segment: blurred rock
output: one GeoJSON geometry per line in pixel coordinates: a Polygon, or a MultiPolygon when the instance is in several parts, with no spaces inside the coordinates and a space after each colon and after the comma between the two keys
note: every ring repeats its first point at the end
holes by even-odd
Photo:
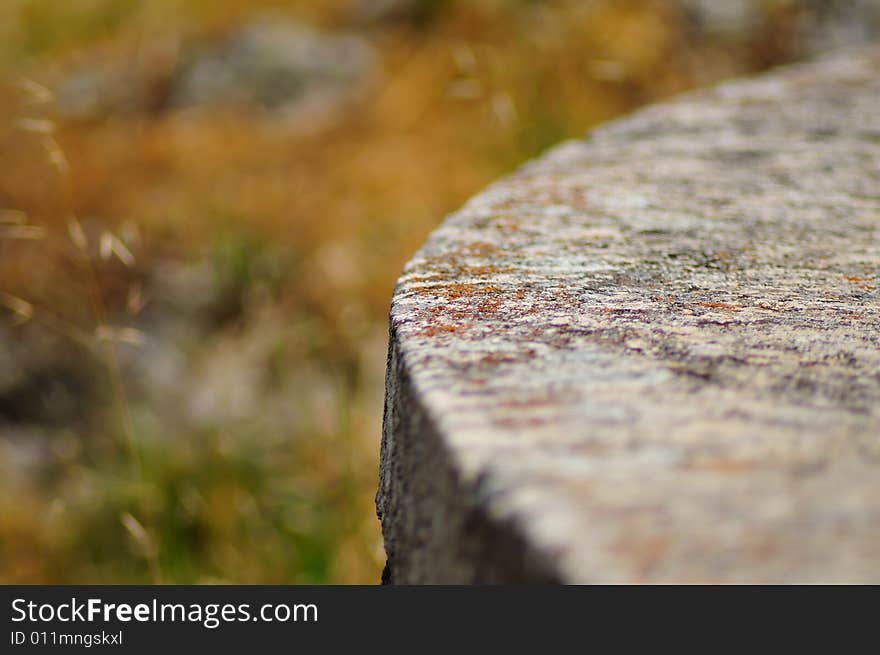
{"type": "Polygon", "coordinates": [[[761,23],[763,18],[760,3],[755,0],[678,0],[685,14],[692,22],[699,32],[704,33],[740,36],[747,33],[761,23]]]}
{"type": "Polygon", "coordinates": [[[110,114],[125,114],[150,112],[160,108],[166,101],[169,82],[178,64],[182,47],[180,39],[173,34],[144,43],[134,56],[114,56],[101,52],[88,56],[54,84],[58,110],[66,117],[81,119],[97,118],[110,114]]]}
{"type": "Polygon", "coordinates": [[[251,23],[231,35],[223,42],[199,49],[187,54],[173,84],[172,102],[175,106],[222,105],[256,106],[271,110],[283,109],[312,97],[337,97],[348,92],[371,71],[374,65],[374,52],[363,39],[352,35],[330,35],[302,25],[286,24],[264,18],[251,23]]]}
{"type": "MultiPolygon", "coordinates": [[[[0,476],[7,485],[11,483],[17,486],[34,482],[35,478],[44,473],[46,468],[52,457],[53,434],[39,426],[31,425],[19,425],[0,423],[0,476]]],[[[61,442],[61,438],[54,440],[61,442]]]]}
{"type": "Polygon", "coordinates": [[[317,107],[323,110],[335,107],[357,90],[375,68],[376,60],[373,49],[363,38],[348,34],[329,34],[308,26],[265,16],[248,23],[219,41],[208,43],[181,44],[179,39],[169,38],[148,44],[134,57],[116,59],[106,56],[81,66],[56,84],[59,109],[63,115],[75,118],[94,118],[113,113],[143,113],[165,108],[223,107],[284,113],[317,107]]]}
{"type": "Polygon", "coordinates": [[[746,38],[753,35],[771,22],[785,15],[792,23],[793,34],[801,54],[812,54],[845,46],[868,42],[880,38],[880,0],[792,0],[769,3],[761,0],[679,0],[679,4],[698,32],[705,35],[738,38],[746,38]]]}
{"type": "Polygon", "coordinates": [[[182,317],[185,322],[190,323],[209,312],[211,307],[217,303],[221,292],[215,271],[210,261],[204,260],[193,263],[186,263],[169,260],[164,260],[153,263],[152,292],[158,300],[160,311],[164,314],[171,314],[182,317]]]}
{"type": "Polygon", "coordinates": [[[88,354],[81,349],[71,348],[69,338],[48,331],[33,323],[12,328],[0,321],[0,420],[11,423],[36,422],[61,425],[72,421],[81,415],[84,405],[83,400],[89,396],[88,382],[94,374],[88,354]]]}
{"type": "Polygon", "coordinates": [[[57,91],[58,106],[62,114],[69,117],[84,118],[105,114],[119,107],[138,103],[132,95],[123,93],[119,98],[116,93],[123,90],[122,78],[114,70],[91,68],[72,74],[62,82],[57,91]]]}
{"type": "Polygon", "coordinates": [[[850,45],[868,42],[880,38],[880,0],[800,0],[794,5],[803,7],[805,14],[805,26],[804,35],[808,51],[814,53],[850,45]]]}
{"type": "Polygon", "coordinates": [[[354,6],[356,16],[363,20],[372,20],[376,21],[408,18],[415,14],[419,8],[431,3],[422,0],[356,0],[354,6]]]}

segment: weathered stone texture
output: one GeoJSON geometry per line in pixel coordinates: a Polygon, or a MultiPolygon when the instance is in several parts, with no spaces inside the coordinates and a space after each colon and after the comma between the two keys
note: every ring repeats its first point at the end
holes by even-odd
{"type": "Polygon", "coordinates": [[[393,298],[380,490],[377,499],[389,560],[387,578],[394,582],[698,582],[880,581],[880,50],[874,48],[727,84],[648,109],[595,131],[584,141],[567,143],[488,189],[446,220],[404,270],[393,298]]]}

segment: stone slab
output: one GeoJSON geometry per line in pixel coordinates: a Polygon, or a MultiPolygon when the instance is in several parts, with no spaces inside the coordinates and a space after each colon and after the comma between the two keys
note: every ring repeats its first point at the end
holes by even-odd
{"type": "Polygon", "coordinates": [[[583,140],[566,143],[486,190],[445,221],[407,266],[393,296],[378,509],[388,553],[385,581],[399,583],[445,582],[880,582],[880,48],[851,52],[685,96],[595,130],[583,140]]]}

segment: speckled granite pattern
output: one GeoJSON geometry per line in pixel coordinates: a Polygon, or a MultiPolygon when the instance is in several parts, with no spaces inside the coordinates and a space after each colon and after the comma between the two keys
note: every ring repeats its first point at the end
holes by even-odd
{"type": "Polygon", "coordinates": [[[581,141],[566,143],[480,194],[442,225],[408,264],[393,295],[380,487],[377,502],[386,542],[388,582],[880,582],[880,48],[852,52],[688,95],[600,128],[581,141]]]}

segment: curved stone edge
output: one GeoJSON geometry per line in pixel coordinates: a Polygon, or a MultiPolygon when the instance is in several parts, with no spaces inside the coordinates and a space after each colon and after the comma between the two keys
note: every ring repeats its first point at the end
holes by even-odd
{"type": "MultiPolygon", "coordinates": [[[[407,344],[401,342],[400,326],[409,320],[392,308],[380,485],[376,504],[382,524],[388,558],[384,580],[393,583],[546,582],[571,581],[570,573],[556,567],[552,543],[537,544],[533,533],[507,514],[493,510],[492,495],[480,474],[461,465],[439,426],[446,423],[443,417],[433,417],[420,400],[406,363],[407,344]]],[[[669,107],[679,107],[704,99],[735,99],[741,96],[775,98],[780,92],[780,81],[803,79],[826,66],[835,70],[837,58],[826,61],[789,67],[766,79],[735,80],[711,89],[690,93],[658,106],[650,107],[590,132],[590,139],[612,139],[642,125],[662,124],[669,107]]],[[[447,219],[441,231],[462,222],[487,198],[537,171],[564,170],[570,161],[578,160],[583,141],[562,144],[541,158],[495,184],[447,219]]],[[[871,51],[875,61],[879,52],[871,51]]]]}

